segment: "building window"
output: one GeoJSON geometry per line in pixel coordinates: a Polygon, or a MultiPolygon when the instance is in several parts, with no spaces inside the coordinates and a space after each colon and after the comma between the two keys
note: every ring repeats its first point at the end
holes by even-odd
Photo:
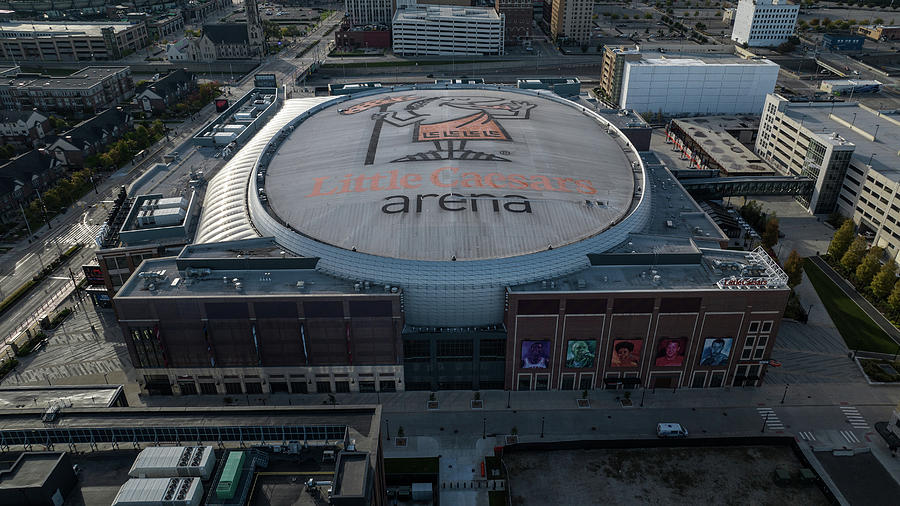
{"type": "Polygon", "coordinates": [[[246,394],[262,394],[262,385],[258,382],[249,382],[245,384],[246,388],[246,394]]]}
{"type": "Polygon", "coordinates": [[[396,386],[395,381],[391,380],[380,380],[379,384],[381,392],[396,392],[396,386]]]}
{"type": "Polygon", "coordinates": [[[549,374],[537,374],[535,377],[535,390],[549,390],[549,374]]]}
{"type": "Polygon", "coordinates": [[[308,393],[307,385],[305,381],[290,381],[291,392],[297,394],[297,393],[304,394],[308,393]]]}
{"type": "Polygon", "coordinates": [[[317,381],[316,384],[317,393],[331,393],[331,385],[330,381],[317,381]]]}
{"type": "Polygon", "coordinates": [[[593,374],[582,374],[580,378],[579,385],[579,390],[588,390],[593,388],[593,374]]]}
{"type": "Polygon", "coordinates": [[[531,375],[527,374],[523,374],[518,376],[517,390],[522,391],[527,391],[531,389],[531,375]]]}
{"type": "Polygon", "coordinates": [[[375,382],[373,381],[359,381],[359,391],[362,393],[373,393],[376,391],[375,382]]]}
{"type": "Polygon", "coordinates": [[[773,325],[773,321],[765,321],[764,323],[763,321],[761,332],[763,333],[767,333],[771,332],[773,325]]]}
{"type": "Polygon", "coordinates": [[[706,371],[695,372],[692,382],[692,388],[703,388],[706,378],[706,371]]]}
{"type": "Polygon", "coordinates": [[[438,350],[438,358],[442,361],[470,361],[473,357],[473,342],[470,340],[437,340],[438,350]]]}
{"type": "Polygon", "coordinates": [[[242,388],[241,383],[237,382],[225,382],[225,390],[227,394],[242,394],[243,392],[242,388]]]}
{"type": "Polygon", "coordinates": [[[563,374],[561,383],[560,390],[574,390],[575,386],[575,374],[563,374]]]}
{"type": "Polygon", "coordinates": [[[213,395],[217,394],[216,384],[209,382],[202,382],[199,384],[200,388],[200,393],[204,395],[213,395]]]}

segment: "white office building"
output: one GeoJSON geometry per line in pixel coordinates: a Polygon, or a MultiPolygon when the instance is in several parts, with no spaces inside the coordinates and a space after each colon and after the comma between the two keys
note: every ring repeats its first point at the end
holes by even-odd
{"type": "Polygon", "coordinates": [[[408,55],[503,55],[504,48],[505,16],[490,8],[459,7],[444,5],[430,5],[406,8],[396,12],[392,25],[393,50],[395,54],[408,55]]]}
{"type": "Polygon", "coordinates": [[[799,11],[799,5],[789,3],[785,0],[740,0],[734,16],[734,25],[731,39],[741,44],[746,44],[751,47],[759,47],[776,46],[787,41],[790,36],[794,35],[799,11]]]}
{"type": "Polygon", "coordinates": [[[391,23],[393,11],[392,0],[345,0],[345,11],[352,25],[382,24],[387,25],[391,23]]]}
{"type": "Polygon", "coordinates": [[[619,98],[619,108],[672,115],[693,114],[711,115],[718,114],[761,114],[765,102],[766,94],[774,91],[779,69],[778,65],[768,60],[746,60],[731,56],[723,57],[706,57],[670,58],[663,55],[648,58],[645,54],[640,60],[624,61],[619,98]]]}
{"type": "Polygon", "coordinates": [[[900,262],[900,153],[897,142],[900,137],[900,114],[877,111],[858,103],[838,102],[794,102],[773,93],[767,99],[756,142],[756,153],[787,174],[809,177],[816,181],[814,193],[808,198],[797,197],[814,214],[826,214],[836,211],[853,219],[863,233],[872,238],[873,244],[886,249],[888,256],[900,262]]]}

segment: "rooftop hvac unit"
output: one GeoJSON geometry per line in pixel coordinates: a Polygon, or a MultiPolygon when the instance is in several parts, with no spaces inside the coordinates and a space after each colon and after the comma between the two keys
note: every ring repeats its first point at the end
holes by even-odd
{"type": "Polygon", "coordinates": [[[170,501],[175,495],[179,480],[176,478],[170,478],[168,486],[164,498],[165,501],[170,501]]]}
{"type": "Polygon", "coordinates": [[[192,449],[189,447],[185,447],[182,451],[178,464],[179,467],[187,466],[192,452],[192,449]]]}

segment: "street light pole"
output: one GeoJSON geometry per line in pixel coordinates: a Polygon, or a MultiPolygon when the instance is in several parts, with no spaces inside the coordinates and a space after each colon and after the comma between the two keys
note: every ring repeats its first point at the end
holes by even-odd
{"type": "MultiPolygon", "coordinates": [[[[508,409],[511,407],[510,402],[511,392],[512,391],[508,390],[507,400],[507,404],[506,408],[508,409]]],[[[896,358],[895,359],[896,361],[896,358]]]]}
{"type": "Polygon", "coordinates": [[[390,440],[389,419],[385,419],[386,431],[386,440],[390,440]]]}
{"type": "Polygon", "coordinates": [[[764,433],[767,423],[769,415],[770,412],[766,412],[766,413],[763,424],[761,429],[761,433],[764,433]]]}
{"type": "Polygon", "coordinates": [[[541,417],[541,429],[540,438],[544,438],[544,424],[545,420],[544,417],[541,417]]]}
{"type": "Polygon", "coordinates": [[[483,439],[486,439],[486,418],[483,418],[483,439]]]}
{"type": "Polygon", "coordinates": [[[785,401],[789,386],[789,384],[786,384],[783,396],[780,403],[784,405],[785,401]]]}

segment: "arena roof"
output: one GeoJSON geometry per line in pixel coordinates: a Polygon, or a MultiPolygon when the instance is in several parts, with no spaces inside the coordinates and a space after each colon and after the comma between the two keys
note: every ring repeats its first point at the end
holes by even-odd
{"type": "Polygon", "coordinates": [[[537,95],[486,89],[421,89],[376,94],[330,105],[311,115],[279,144],[263,178],[268,212],[288,227],[312,239],[347,250],[387,257],[415,260],[476,260],[516,256],[564,246],[601,233],[623,219],[638,198],[632,166],[621,145],[581,108],[537,95]]]}

